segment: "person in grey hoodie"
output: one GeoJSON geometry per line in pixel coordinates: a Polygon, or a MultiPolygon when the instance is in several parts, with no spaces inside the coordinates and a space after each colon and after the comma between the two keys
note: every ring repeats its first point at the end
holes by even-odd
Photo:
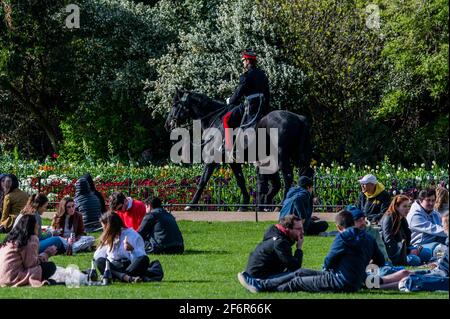
{"type": "Polygon", "coordinates": [[[89,183],[87,179],[82,177],[77,180],[76,185],[76,191],[74,200],[76,210],[82,214],[83,218],[83,222],[85,226],[85,230],[88,232],[93,232],[93,231],[101,229],[100,218],[102,213],[101,208],[101,204],[98,198],[91,190],[89,183]]]}
{"type": "Polygon", "coordinates": [[[436,198],[436,193],[434,189],[426,189],[419,192],[418,200],[413,203],[407,216],[408,224],[411,230],[411,244],[415,246],[420,245],[433,251],[433,257],[435,254],[435,248],[440,244],[444,244],[447,236],[442,225],[440,214],[434,210],[434,206],[436,198]]]}

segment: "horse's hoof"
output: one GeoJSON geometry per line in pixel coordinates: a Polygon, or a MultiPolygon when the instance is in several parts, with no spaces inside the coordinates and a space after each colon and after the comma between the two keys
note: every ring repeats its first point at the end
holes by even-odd
{"type": "Polygon", "coordinates": [[[186,206],[184,209],[184,211],[191,211],[192,209],[192,207],[190,206],[186,206]]]}

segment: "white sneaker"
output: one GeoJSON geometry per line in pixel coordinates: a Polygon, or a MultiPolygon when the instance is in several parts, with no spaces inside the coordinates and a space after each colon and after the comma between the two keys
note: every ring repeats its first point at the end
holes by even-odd
{"type": "Polygon", "coordinates": [[[406,292],[410,292],[410,291],[406,286],[406,278],[401,280],[400,280],[398,284],[399,291],[406,292]]]}

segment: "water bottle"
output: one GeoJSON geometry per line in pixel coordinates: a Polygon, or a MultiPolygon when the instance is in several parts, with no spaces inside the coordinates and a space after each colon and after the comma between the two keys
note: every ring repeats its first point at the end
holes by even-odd
{"type": "Polygon", "coordinates": [[[106,259],[106,265],[102,280],[103,285],[108,285],[112,283],[112,274],[110,268],[110,263],[108,259],[106,259]]]}
{"type": "Polygon", "coordinates": [[[94,259],[92,259],[91,263],[91,267],[88,272],[88,282],[96,282],[98,279],[98,277],[94,261],[94,259]]]}
{"type": "Polygon", "coordinates": [[[66,255],[73,255],[73,250],[72,243],[75,242],[75,233],[72,232],[70,235],[69,239],[68,240],[68,246],[66,251],[66,255]]]}

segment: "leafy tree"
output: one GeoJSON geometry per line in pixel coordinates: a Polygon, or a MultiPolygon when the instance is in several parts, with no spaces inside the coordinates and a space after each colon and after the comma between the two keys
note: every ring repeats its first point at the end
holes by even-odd
{"type": "Polygon", "coordinates": [[[158,59],[149,60],[157,69],[159,76],[155,81],[148,81],[147,105],[154,105],[155,112],[165,113],[168,109],[176,87],[182,87],[206,94],[211,97],[224,100],[231,95],[238,82],[239,76],[242,72],[240,57],[240,52],[244,49],[252,47],[258,54],[259,64],[267,73],[270,81],[273,98],[271,104],[276,108],[292,109],[295,105],[300,108],[303,103],[303,97],[302,90],[304,78],[303,72],[292,65],[280,49],[278,35],[274,33],[274,27],[265,20],[260,7],[254,5],[254,1],[244,0],[240,1],[185,1],[181,11],[190,12],[189,28],[180,30],[179,41],[171,45],[167,53],[158,59]]]}
{"type": "Polygon", "coordinates": [[[58,130],[58,124],[61,118],[60,114],[70,109],[70,103],[68,102],[64,84],[68,82],[65,71],[70,67],[71,61],[68,55],[70,34],[67,30],[62,28],[62,22],[56,18],[63,7],[63,1],[39,1],[1,0],[0,4],[3,9],[0,13],[0,72],[0,89],[5,92],[1,114],[6,124],[2,129],[3,133],[10,138],[5,140],[13,144],[24,140],[21,138],[33,135],[38,137],[45,134],[47,141],[41,148],[37,145],[30,145],[31,140],[27,140],[29,149],[56,150],[61,137],[58,130]]]}
{"type": "Polygon", "coordinates": [[[381,103],[371,110],[377,119],[387,122],[391,122],[395,137],[395,144],[396,155],[393,159],[403,161],[410,159],[417,158],[430,165],[433,160],[448,162],[448,112],[449,108],[448,93],[448,20],[449,16],[448,1],[442,0],[432,0],[428,1],[392,1],[386,2],[386,10],[382,11],[384,23],[383,30],[386,35],[386,44],[383,49],[383,60],[386,72],[382,75],[384,84],[381,103]]]}

